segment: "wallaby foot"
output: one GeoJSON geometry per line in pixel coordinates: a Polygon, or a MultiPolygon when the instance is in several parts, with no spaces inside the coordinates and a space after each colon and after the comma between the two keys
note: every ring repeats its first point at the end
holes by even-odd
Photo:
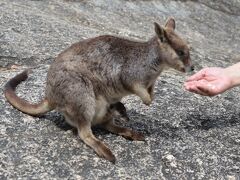
{"type": "Polygon", "coordinates": [[[102,125],[103,128],[113,133],[123,136],[124,138],[136,141],[144,141],[145,139],[143,134],[132,130],[128,128],[122,127],[115,124],[114,123],[113,121],[110,121],[102,125]]]}
{"type": "Polygon", "coordinates": [[[78,130],[79,135],[82,140],[96,152],[99,156],[104,158],[108,160],[113,163],[115,163],[116,159],[115,157],[109,148],[102,142],[93,135],[90,125],[84,125],[86,126],[81,126],[78,130]]]}
{"type": "Polygon", "coordinates": [[[145,88],[141,85],[135,85],[133,88],[133,90],[134,94],[135,94],[140,97],[144,104],[146,105],[150,105],[152,101],[151,96],[146,88],[145,88]]]}

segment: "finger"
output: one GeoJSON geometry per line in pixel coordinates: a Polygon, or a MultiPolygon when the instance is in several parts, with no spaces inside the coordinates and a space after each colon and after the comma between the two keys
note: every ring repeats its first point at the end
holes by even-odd
{"type": "Polygon", "coordinates": [[[210,96],[207,94],[203,91],[195,86],[193,87],[194,86],[190,87],[188,91],[198,94],[205,96],[210,96]]]}
{"type": "Polygon", "coordinates": [[[188,91],[192,89],[193,89],[194,85],[188,84],[184,84],[184,86],[185,90],[189,90],[188,91]]]}
{"type": "Polygon", "coordinates": [[[190,82],[186,82],[184,85],[185,89],[191,92],[196,93],[202,95],[208,95],[206,93],[200,90],[197,86],[197,84],[200,82],[196,81],[192,81],[190,82]]]}
{"type": "Polygon", "coordinates": [[[198,94],[204,96],[209,96],[209,95],[200,90],[196,91],[192,91],[193,93],[198,94]]]}
{"type": "Polygon", "coordinates": [[[191,76],[187,78],[186,82],[187,80],[187,82],[192,81],[197,81],[201,79],[205,76],[206,71],[206,67],[205,69],[203,69],[191,76]]]}
{"type": "Polygon", "coordinates": [[[195,88],[198,83],[198,81],[188,81],[190,82],[185,82],[184,84],[184,88],[187,90],[195,88]]]}

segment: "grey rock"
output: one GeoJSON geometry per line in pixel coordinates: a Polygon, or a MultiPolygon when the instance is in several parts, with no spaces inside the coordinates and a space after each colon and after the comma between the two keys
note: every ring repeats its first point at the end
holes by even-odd
{"type": "Polygon", "coordinates": [[[145,134],[146,142],[133,142],[99,129],[94,129],[95,135],[109,145],[117,158],[117,163],[114,165],[96,156],[94,152],[79,140],[73,129],[65,123],[62,115],[53,111],[40,118],[31,117],[20,112],[13,108],[6,102],[2,92],[3,86],[8,79],[28,67],[34,67],[34,72],[27,81],[19,86],[17,93],[28,100],[36,102],[44,95],[45,80],[48,67],[58,53],[73,43],[85,38],[106,34],[111,34],[137,40],[146,40],[153,35],[153,22],[155,21],[163,24],[168,16],[173,16],[176,20],[178,33],[187,39],[191,47],[191,56],[197,70],[209,66],[216,66],[225,67],[240,60],[239,50],[240,34],[240,2],[236,0],[229,1],[225,0],[212,1],[202,0],[187,1],[151,0],[88,0],[54,0],[50,1],[40,0],[0,0],[0,120],[0,179],[238,179],[240,175],[240,87],[235,88],[215,97],[204,97],[187,92],[181,87],[188,75],[169,70],[162,74],[155,89],[155,100],[150,107],[145,106],[136,96],[131,96],[124,99],[131,121],[126,125],[145,134]]]}

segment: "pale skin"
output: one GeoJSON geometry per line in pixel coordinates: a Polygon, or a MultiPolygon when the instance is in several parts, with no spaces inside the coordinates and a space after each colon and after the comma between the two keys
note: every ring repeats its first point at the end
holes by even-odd
{"type": "Polygon", "coordinates": [[[214,96],[222,93],[226,91],[227,90],[240,85],[240,62],[226,68],[215,67],[211,67],[205,68],[196,73],[187,79],[185,83],[184,84],[185,89],[191,92],[206,96],[214,96]]]}

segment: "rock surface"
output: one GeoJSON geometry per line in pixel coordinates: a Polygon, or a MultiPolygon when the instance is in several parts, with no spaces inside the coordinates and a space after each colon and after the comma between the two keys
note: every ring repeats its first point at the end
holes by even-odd
{"type": "Polygon", "coordinates": [[[203,97],[184,91],[182,85],[187,75],[170,70],[162,74],[155,88],[155,100],[150,107],[144,106],[137,96],[131,96],[124,99],[131,121],[126,125],[145,134],[146,142],[133,142],[98,129],[94,130],[95,135],[109,145],[117,158],[117,163],[114,165],[96,156],[92,150],[81,142],[70,126],[65,123],[61,114],[52,111],[41,118],[37,118],[26,115],[14,109],[6,102],[2,92],[3,86],[8,79],[28,67],[34,67],[34,72],[30,78],[17,89],[19,95],[35,102],[41,98],[44,94],[45,79],[48,67],[56,55],[71,44],[82,39],[103,34],[111,34],[139,40],[146,40],[153,35],[153,21],[163,24],[167,17],[171,16],[175,17],[177,24],[177,30],[191,45],[191,56],[197,70],[207,66],[216,66],[225,67],[239,61],[240,25],[240,0],[215,0],[211,1],[203,0],[183,0],[179,1],[167,0],[158,1],[154,0],[55,0],[50,1],[40,0],[0,0],[0,120],[0,179],[123,179],[238,179],[240,175],[240,88],[235,88],[213,98],[203,97]]]}

